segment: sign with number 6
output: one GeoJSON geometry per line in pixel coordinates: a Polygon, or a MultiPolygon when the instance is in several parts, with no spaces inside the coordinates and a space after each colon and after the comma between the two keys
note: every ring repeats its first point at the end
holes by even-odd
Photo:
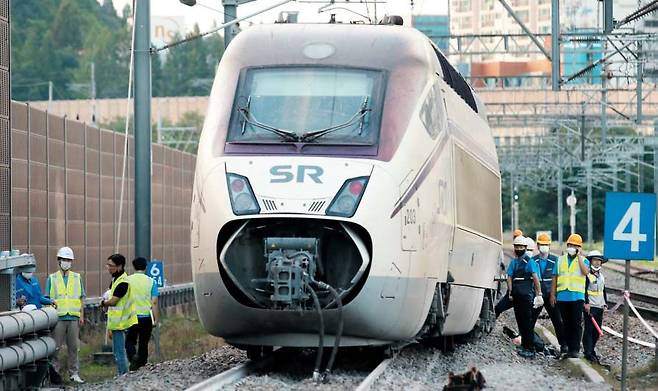
{"type": "Polygon", "coordinates": [[[164,273],[163,262],[158,260],[154,260],[149,262],[147,266],[146,274],[155,280],[159,288],[164,287],[164,273]]]}

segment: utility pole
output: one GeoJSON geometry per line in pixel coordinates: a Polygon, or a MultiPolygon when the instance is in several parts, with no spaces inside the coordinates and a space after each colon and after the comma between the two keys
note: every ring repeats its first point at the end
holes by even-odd
{"type": "Polygon", "coordinates": [[[515,195],[514,188],[514,177],[513,173],[510,173],[510,228],[512,232],[515,228],[516,228],[514,222],[515,222],[514,215],[514,193],[515,195]]]}
{"type": "Polygon", "coordinates": [[[575,206],[577,202],[577,198],[576,198],[574,193],[572,189],[570,196],[568,196],[566,200],[567,204],[570,208],[570,234],[574,234],[575,232],[576,220],[576,210],[575,206]]]}
{"type": "Polygon", "coordinates": [[[150,0],[135,0],[135,45],[134,52],[135,94],[134,105],[135,127],[134,141],[135,173],[135,256],[151,260],[151,109],[151,69],[150,46],[150,0]]]}
{"type": "Polygon", "coordinates": [[[53,98],[53,83],[52,81],[48,81],[48,103],[47,110],[50,114],[51,110],[51,106],[53,98]]]}
{"type": "MultiPolygon", "coordinates": [[[[224,23],[228,23],[236,19],[237,15],[237,9],[238,5],[244,4],[255,0],[222,0],[223,9],[224,13],[224,23]]],[[[225,48],[227,48],[229,44],[234,37],[234,33],[237,26],[236,24],[232,25],[224,27],[224,38],[225,48]]]]}
{"type": "Polygon", "coordinates": [[[642,44],[638,40],[637,45],[637,53],[636,78],[636,123],[641,125],[643,115],[642,109],[643,97],[642,99],[643,68],[641,58],[642,60],[642,44]]]}
{"type": "MultiPolygon", "coordinates": [[[[658,194],[658,119],[654,123],[654,139],[653,152],[654,178],[653,176],[654,182],[654,194],[658,194]]],[[[658,213],[657,215],[657,224],[658,222],[658,213]]],[[[658,349],[658,345],[656,345],[657,350],[658,349]]],[[[656,244],[658,246],[658,240],[656,244]]],[[[658,253],[658,247],[657,251],[658,253]]],[[[658,204],[658,199],[657,202],[658,204]]]]}
{"type": "Polygon", "coordinates": [[[558,241],[562,246],[563,240],[563,205],[562,201],[563,191],[563,175],[562,171],[561,162],[558,161],[558,167],[557,200],[557,204],[558,236],[558,241]]]}
{"type": "Polygon", "coordinates": [[[593,241],[593,228],[592,205],[592,161],[588,159],[587,166],[586,176],[587,192],[587,240],[591,248],[593,241]]]}
{"type": "Polygon", "coordinates": [[[91,120],[92,124],[96,125],[96,91],[95,68],[95,63],[91,61],[91,75],[90,90],[90,94],[92,102],[92,116],[91,120]]]}
{"type": "MultiPolygon", "coordinates": [[[[608,68],[607,61],[604,60],[602,65],[601,88],[601,141],[604,146],[606,141],[607,135],[607,110],[608,92],[607,88],[608,74],[608,68]]],[[[605,58],[607,52],[608,42],[604,41],[603,45],[603,49],[602,58],[606,59],[605,58]]]]}
{"type": "MultiPolygon", "coordinates": [[[[224,23],[227,23],[235,19],[236,19],[237,13],[238,0],[222,0],[222,2],[224,13],[224,23]]],[[[225,48],[227,48],[233,37],[233,24],[224,28],[224,38],[225,48]]]]}
{"type": "Polygon", "coordinates": [[[551,49],[552,53],[551,55],[552,83],[552,91],[560,91],[560,85],[561,74],[560,65],[560,25],[559,4],[559,0],[552,0],[552,25],[551,23],[552,33],[551,49]]]}

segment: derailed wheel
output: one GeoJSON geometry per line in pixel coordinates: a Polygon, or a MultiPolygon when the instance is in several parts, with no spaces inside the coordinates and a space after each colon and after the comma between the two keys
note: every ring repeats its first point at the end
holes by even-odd
{"type": "Polygon", "coordinates": [[[248,359],[253,360],[258,360],[273,352],[273,347],[271,346],[250,346],[246,348],[246,352],[248,359]]]}

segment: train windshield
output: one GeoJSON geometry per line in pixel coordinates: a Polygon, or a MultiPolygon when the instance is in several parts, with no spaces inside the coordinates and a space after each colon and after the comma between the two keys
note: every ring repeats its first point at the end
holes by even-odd
{"type": "Polygon", "coordinates": [[[347,68],[311,67],[251,68],[242,73],[233,109],[227,143],[300,143],[336,145],[374,145],[378,142],[383,90],[383,72],[370,70],[347,68]]]}

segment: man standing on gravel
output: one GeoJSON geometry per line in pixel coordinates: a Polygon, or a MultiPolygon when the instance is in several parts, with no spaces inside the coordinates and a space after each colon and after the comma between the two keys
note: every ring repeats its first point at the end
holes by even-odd
{"type": "Polygon", "coordinates": [[[605,280],[601,270],[601,265],[608,261],[597,249],[589,252],[587,257],[590,262],[590,272],[587,277],[586,282],[585,302],[584,307],[585,311],[584,330],[582,342],[583,344],[584,357],[591,362],[600,363],[600,359],[595,351],[595,347],[599,337],[598,331],[594,325],[593,320],[600,327],[602,324],[604,310],[607,308],[607,296],[605,292],[605,280]]]}
{"type": "Polygon", "coordinates": [[[114,356],[119,376],[128,372],[128,362],[126,354],[126,334],[128,329],[133,325],[138,323],[135,306],[131,296],[130,286],[127,275],[125,271],[125,265],[126,261],[124,256],[120,254],[112,254],[107,261],[106,266],[113,279],[110,286],[110,298],[106,300],[101,300],[100,305],[103,309],[107,308],[108,315],[107,324],[107,329],[111,332],[114,356]]]}
{"type": "Polygon", "coordinates": [[[560,257],[554,270],[551,294],[551,304],[555,305],[556,303],[562,317],[565,334],[564,338],[567,344],[568,350],[566,357],[571,358],[579,357],[583,327],[583,315],[585,295],[585,279],[589,272],[589,262],[579,255],[583,240],[579,234],[571,234],[567,241],[567,254],[560,257]]]}
{"type": "MultiPolygon", "coordinates": [[[[550,248],[551,240],[547,234],[543,233],[538,236],[537,242],[539,249],[539,254],[535,255],[534,259],[538,264],[541,277],[541,287],[544,297],[550,297],[554,270],[558,261],[558,257],[550,253],[550,248]]],[[[545,302],[543,307],[549,316],[553,325],[558,341],[560,345],[562,354],[567,354],[568,348],[564,337],[563,324],[559,309],[549,301],[545,302]]],[[[542,310],[542,306],[533,310],[533,324],[536,322],[542,310]]]]}
{"type": "Polygon", "coordinates": [[[535,308],[543,305],[542,294],[539,281],[539,269],[535,261],[526,257],[527,245],[526,237],[519,236],[513,242],[515,255],[508,267],[507,285],[509,300],[513,302],[515,316],[519,332],[521,336],[522,348],[518,353],[523,357],[530,358],[534,357],[534,326],[532,312],[533,304],[535,308]]]}
{"type": "Polygon", "coordinates": [[[130,327],[127,334],[126,349],[130,365],[130,371],[136,370],[145,365],[148,360],[148,345],[154,325],[158,325],[158,287],[156,281],[145,274],[147,266],[147,260],[141,256],[131,261],[136,272],[128,277],[133,298],[136,308],[138,323],[130,327]]]}
{"type": "Polygon", "coordinates": [[[57,383],[63,367],[63,356],[60,351],[62,346],[66,343],[68,356],[68,368],[71,381],[80,384],[84,383],[79,374],[79,339],[80,327],[84,322],[84,306],[82,301],[85,296],[80,274],[71,271],[72,262],[75,258],[72,248],[62,247],[56,252],[60,270],[48,276],[46,287],[46,291],[56,306],[58,315],[58,321],[55,327],[54,334],[57,347],[56,356],[53,360],[53,366],[56,373],[53,377],[57,383]]]}

